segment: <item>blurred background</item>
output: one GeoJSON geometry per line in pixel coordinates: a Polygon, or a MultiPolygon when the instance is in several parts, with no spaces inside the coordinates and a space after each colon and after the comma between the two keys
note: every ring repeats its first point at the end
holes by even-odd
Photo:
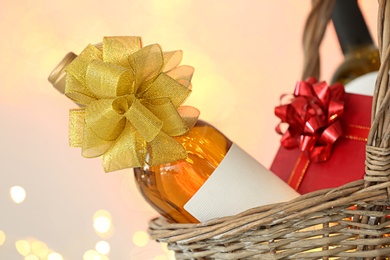
{"type": "MultiPolygon", "coordinates": [[[[281,94],[291,92],[302,71],[301,38],[305,20],[310,8],[310,0],[265,1],[183,0],[73,1],[33,0],[16,1],[1,0],[0,8],[0,102],[0,259],[52,260],[71,259],[155,259],[174,259],[166,246],[149,240],[146,232],[148,221],[157,215],[143,200],[136,189],[131,169],[105,174],[101,165],[101,159],[85,159],[80,156],[80,149],[68,148],[68,110],[76,105],[53,88],[47,80],[48,75],[67,52],[72,51],[78,54],[87,44],[100,42],[103,36],[133,35],[142,36],[144,45],[159,43],[165,51],[181,49],[184,53],[183,64],[194,66],[193,93],[186,103],[201,109],[201,117],[215,126],[265,166],[269,167],[279,145],[279,136],[273,131],[278,121],[273,112],[281,94]]],[[[321,48],[322,58],[322,79],[329,81],[332,74],[343,58],[333,29],[330,24],[321,48]]],[[[360,5],[374,38],[376,38],[376,1],[361,0],[360,5]]]]}

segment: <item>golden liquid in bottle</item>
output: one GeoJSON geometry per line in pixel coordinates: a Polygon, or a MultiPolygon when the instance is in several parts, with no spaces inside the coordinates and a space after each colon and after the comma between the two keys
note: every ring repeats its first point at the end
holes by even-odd
{"type": "Polygon", "coordinates": [[[230,148],[232,144],[224,135],[212,126],[204,122],[199,120],[193,129],[186,135],[175,138],[182,143],[187,150],[188,156],[187,160],[182,160],[175,162],[151,167],[149,166],[134,169],[135,179],[138,187],[141,193],[151,206],[168,219],[172,221],[181,223],[200,222],[184,209],[184,206],[203,184],[218,166],[221,162],[230,148]]]}
{"type": "Polygon", "coordinates": [[[356,48],[349,51],[341,65],[338,68],[334,74],[331,81],[333,83],[338,82],[345,85],[352,80],[367,73],[377,71],[379,70],[380,63],[379,52],[377,48],[372,45],[356,48]]]}

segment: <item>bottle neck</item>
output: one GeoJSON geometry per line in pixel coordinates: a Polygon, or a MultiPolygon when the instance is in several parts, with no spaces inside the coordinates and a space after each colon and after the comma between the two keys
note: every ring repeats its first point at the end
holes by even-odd
{"type": "Polygon", "coordinates": [[[359,49],[370,46],[374,44],[366,23],[363,16],[358,4],[357,0],[337,0],[332,14],[332,19],[336,32],[340,46],[344,55],[346,55],[359,49]]]}
{"type": "Polygon", "coordinates": [[[65,70],[70,63],[78,56],[71,52],[69,52],[54,69],[51,73],[48,78],[49,82],[59,91],[63,94],[65,93],[65,82],[66,74],[65,70]]]}

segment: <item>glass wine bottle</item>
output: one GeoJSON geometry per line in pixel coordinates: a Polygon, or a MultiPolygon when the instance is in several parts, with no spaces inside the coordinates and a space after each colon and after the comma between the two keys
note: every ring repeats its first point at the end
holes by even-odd
{"type": "Polygon", "coordinates": [[[339,66],[336,70],[332,78],[331,83],[339,82],[345,85],[352,80],[365,74],[376,71],[379,69],[380,62],[378,49],[374,44],[359,6],[357,0],[337,0],[332,15],[332,20],[344,58],[343,62],[339,66]]]}

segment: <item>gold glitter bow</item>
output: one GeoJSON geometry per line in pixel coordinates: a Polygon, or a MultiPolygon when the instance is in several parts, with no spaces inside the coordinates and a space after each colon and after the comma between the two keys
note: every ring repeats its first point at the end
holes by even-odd
{"type": "Polygon", "coordinates": [[[82,147],[82,155],[89,158],[103,155],[103,165],[106,172],[127,168],[139,167],[145,164],[156,165],[187,158],[186,149],[172,137],[186,134],[198,119],[199,111],[192,107],[180,107],[190,93],[191,81],[193,68],[189,66],[179,66],[182,56],[182,51],[163,52],[158,44],[143,47],[139,37],[105,37],[100,48],[92,45],[87,46],[77,58],[70,63],[67,69],[65,95],[84,107],[70,111],[70,126],[69,137],[71,147],[82,147]]]}

